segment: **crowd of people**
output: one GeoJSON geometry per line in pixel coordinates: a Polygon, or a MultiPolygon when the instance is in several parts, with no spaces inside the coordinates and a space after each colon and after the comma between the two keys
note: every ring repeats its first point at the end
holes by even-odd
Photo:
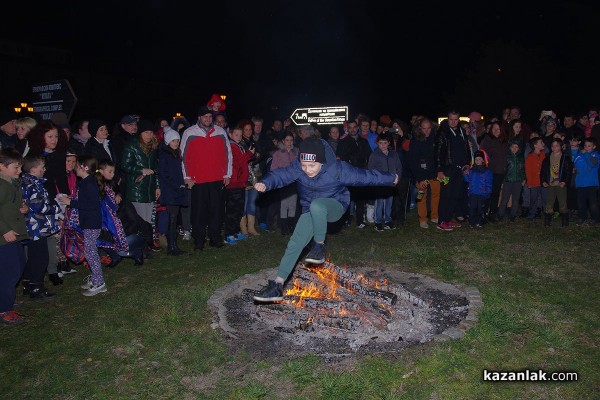
{"type": "MultiPolygon", "coordinates": [[[[578,226],[598,224],[598,193],[600,121],[596,108],[577,114],[542,111],[535,127],[523,121],[519,107],[506,108],[498,117],[485,118],[476,111],[464,118],[452,110],[441,122],[416,114],[407,122],[384,115],[374,119],[362,114],[342,124],[329,126],[294,125],[290,119],[275,120],[267,130],[260,116],[229,123],[224,101],[216,94],[198,110],[197,121],[182,117],[160,119],[154,122],[136,115],[125,115],[112,127],[101,119],[91,118],[71,123],[63,113],[56,113],[50,121],[16,116],[3,110],[0,116],[0,259],[0,320],[6,324],[22,323],[22,316],[14,310],[16,288],[21,282],[23,294],[39,301],[55,297],[44,284],[45,277],[56,286],[80,264],[91,272],[82,286],[85,297],[107,292],[103,269],[114,267],[128,256],[139,266],[164,247],[170,257],[184,256],[177,240],[192,240],[195,253],[203,250],[206,244],[213,247],[234,246],[238,241],[273,230],[292,237],[293,251],[286,252],[286,274],[314,233],[313,259],[320,259],[325,232],[315,233],[305,217],[316,203],[337,217],[327,219],[329,232],[372,227],[380,233],[405,225],[408,212],[416,210],[419,226],[449,232],[466,224],[476,229],[495,222],[541,219],[547,227],[557,218],[564,227],[574,215],[578,226]],[[329,178],[328,185],[321,184],[332,171],[332,163],[355,178],[329,178]],[[338,196],[343,208],[316,199],[338,196]],[[350,185],[348,202],[339,196],[350,185]],[[302,204],[311,185],[310,202],[302,204]],[[355,171],[375,171],[375,175],[362,175],[355,171]]],[[[281,275],[270,285],[276,295],[263,296],[261,300],[280,298],[281,275]]]]}

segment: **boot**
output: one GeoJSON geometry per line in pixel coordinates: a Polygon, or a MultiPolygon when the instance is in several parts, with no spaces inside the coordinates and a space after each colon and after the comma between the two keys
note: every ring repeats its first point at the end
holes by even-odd
{"type": "Polygon", "coordinates": [[[562,227],[566,227],[569,226],[569,214],[568,212],[566,213],[562,213],[561,216],[561,225],[562,227]]]}
{"type": "Polygon", "coordinates": [[[240,231],[242,235],[248,236],[249,234],[248,229],[248,225],[247,216],[243,216],[241,219],[240,224],[240,231]]]}
{"type": "Polygon", "coordinates": [[[58,276],[58,273],[54,273],[52,274],[48,274],[48,277],[49,279],[53,284],[55,286],[62,284],[63,284],[63,280],[58,276]]]}
{"type": "Polygon", "coordinates": [[[42,283],[29,283],[30,298],[36,300],[49,300],[53,299],[56,295],[55,293],[50,293],[45,287],[42,283]]]}
{"type": "Polygon", "coordinates": [[[544,226],[551,226],[551,222],[553,214],[545,213],[544,214],[544,226]]]}
{"type": "Polygon", "coordinates": [[[529,208],[527,207],[522,207],[521,212],[521,218],[527,218],[529,213],[529,208]]]}
{"type": "Polygon", "coordinates": [[[255,224],[256,220],[254,215],[247,214],[248,228],[248,232],[253,235],[261,235],[256,231],[255,227],[255,224]]]}
{"type": "Polygon", "coordinates": [[[279,218],[279,221],[281,233],[284,237],[285,236],[289,235],[289,229],[288,218],[279,218]]]}
{"type": "Polygon", "coordinates": [[[173,256],[179,256],[185,253],[182,250],[178,248],[177,243],[178,232],[177,231],[177,215],[169,214],[169,222],[168,231],[166,236],[167,242],[167,254],[173,256]]]}

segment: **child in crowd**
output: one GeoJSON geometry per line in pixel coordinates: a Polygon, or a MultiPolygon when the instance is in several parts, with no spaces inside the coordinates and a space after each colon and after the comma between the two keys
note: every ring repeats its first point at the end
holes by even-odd
{"type": "Polygon", "coordinates": [[[554,202],[558,200],[562,226],[568,226],[567,189],[572,177],[573,165],[569,155],[563,153],[563,140],[555,138],[550,143],[551,153],[542,161],[540,180],[543,187],[546,188],[547,196],[544,213],[544,226],[550,226],[554,211],[554,202]]]}
{"type": "Polygon", "coordinates": [[[96,242],[100,235],[102,223],[102,218],[100,202],[105,197],[105,190],[102,181],[102,177],[99,172],[96,158],[85,156],[80,156],[77,161],[76,172],[81,179],[78,183],[78,189],[77,193],[73,199],[65,195],[59,197],[60,203],[67,205],[78,210],[80,227],[82,228],[84,237],[84,253],[91,270],[91,274],[82,286],[84,296],[93,296],[107,291],[102,270],[96,242]]]}
{"type": "Polygon", "coordinates": [[[502,195],[498,211],[498,220],[502,221],[506,212],[506,208],[509,200],[512,197],[511,209],[509,218],[510,222],[514,222],[516,218],[519,206],[519,200],[521,195],[522,189],[525,184],[525,163],[523,155],[520,148],[522,142],[518,139],[513,139],[509,144],[509,155],[507,156],[506,171],[505,177],[502,189],[502,195]]]}
{"type": "Polygon", "coordinates": [[[598,195],[599,180],[598,176],[600,155],[596,150],[597,143],[595,137],[587,137],[583,142],[583,151],[572,150],[574,159],[574,165],[576,170],[575,181],[577,192],[579,218],[576,225],[581,225],[587,222],[590,225],[597,225],[599,216],[598,195]],[[588,209],[591,219],[587,221],[588,209]]]}
{"type": "MultiPolygon", "coordinates": [[[[74,170],[76,165],[77,155],[68,151],[66,157],[66,169],[67,183],[69,191],[68,196],[74,196],[77,190],[77,176],[74,170]]],[[[77,272],[71,265],[68,259],[60,249],[60,244],[58,240],[56,240],[56,254],[58,262],[58,275],[61,279],[65,275],[75,273],[77,272]]],[[[62,221],[59,221],[59,225],[62,227],[62,221]]],[[[65,206],[62,204],[63,212],[65,206]]]]}
{"type": "Polygon", "coordinates": [[[479,150],[474,153],[474,164],[469,167],[465,166],[463,170],[463,175],[464,179],[468,184],[469,222],[472,228],[482,228],[481,221],[482,221],[486,200],[490,198],[492,190],[493,173],[487,168],[486,155],[483,151],[479,150]]]}
{"type": "Polygon", "coordinates": [[[101,233],[98,245],[110,256],[111,260],[106,268],[113,268],[117,266],[122,259],[119,253],[126,253],[130,250],[128,244],[121,220],[117,217],[117,211],[121,202],[121,196],[115,193],[113,181],[116,170],[115,164],[107,159],[105,159],[98,164],[98,170],[101,177],[98,177],[98,184],[104,188],[105,195],[102,199],[101,203],[102,223],[101,233]]]}
{"type": "Polygon", "coordinates": [[[25,257],[21,241],[29,239],[23,214],[27,213],[28,209],[22,200],[22,191],[19,179],[21,173],[22,159],[20,154],[14,149],[2,149],[0,153],[0,260],[3,260],[0,264],[0,322],[7,325],[16,325],[23,322],[23,317],[14,310],[16,286],[23,273],[25,265],[25,257]]]}
{"type": "MultiPolygon", "coordinates": [[[[387,172],[401,176],[402,174],[402,166],[399,153],[394,150],[389,148],[390,142],[390,137],[386,134],[381,134],[376,139],[377,147],[370,155],[368,164],[368,168],[383,172],[387,172]]],[[[394,191],[392,187],[382,187],[377,189],[377,196],[375,200],[375,228],[377,232],[393,229],[392,216],[392,207],[394,191]]]]}
{"type": "MultiPolygon", "coordinates": [[[[296,216],[297,200],[297,189],[296,184],[291,184],[279,189],[280,205],[280,215],[279,222],[281,234],[285,236],[289,234],[296,216]]],[[[297,150],[294,146],[294,137],[293,133],[288,131],[284,135],[282,142],[283,148],[274,152],[271,166],[271,170],[288,167],[293,161],[297,159],[298,154],[297,150]]]]}
{"type": "Polygon", "coordinates": [[[526,182],[529,190],[529,210],[527,218],[533,222],[538,211],[537,209],[538,199],[542,199],[541,203],[546,204],[546,193],[545,188],[541,186],[540,175],[542,163],[546,156],[544,140],[540,137],[535,137],[530,140],[530,145],[533,150],[530,154],[528,154],[525,161],[526,182]]]}
{"type": "MultiPolygon", "coordinates": [[[[182,166],[182,159],[179,147],[180,141],[180,137],[178,132],[168,126],[163,127],[164,135],[164,142],[159,147],[158,179],[161,189],[160,202],[167,207],[168,218],[167,243],[167,254],[173,256],[179,256],[185,254],[177,245],[177,236],[178,238],[177,224],[178,216],[181,208],[189,204],[189,196],[187,187],[183,177],[182,166]]],[[[239,218],[236,223],[237,226],[239,218]]]]}
{"type": "Polygon", "coordinates": [[[240,232],[240,223],[245,205],[245,189],[249,175],[249,170],[248,163],[255,153],[254,146],[246,150],[242,142],[242,127],[235,127],[229,134],[229,140],[232,156],[232,175],[229,183],[225,188],[225,228],[224,232],[226,237],[225,242],[232,245],[236,244],[238,239],[243,239],[248,238],[248,235],[240,232]]]}
{"type": "MultiPolygon", "coordinates": [[[[62,216],[60,207],[49,197],[44,185],[46,181],[44,175],[46,170],[44,157],[40,155],[30,154],[24,158],[22,181],[23,200],[28,207],[26,218],[27,230],[32,241],[26,242],[27,254],[27,259],[23,276],[24,294],[28,294],[32,299],[43,300],[53,298],[56,294],[48,292],[44,285],[44,277],[50,261],[49,251],[56,253],[56,245],[54,240],[49,248],[48,238],[59,232],[60,228],[57,222],[62,216]]],[[[52,274],[49,279],[56,285],[52,274]]]]}
{"type": "Polygon", "coordinates": [[[302,213],[281,260],[275,281],[269,280],[268,285],[254,296],[254,300],[261,302],[279,301],[283,299],[283,285],[293,269],[297,260],[305,246],[313,239],[312,247],[304,261],[317,264],[325,262],[325,248],[324,244],[328,222],[335,222],[342,217],[351,199],[346,186],[352,185],[361,186],[394,185],[398,184],[398,175],[384,172],[353,167],[348,163],[337,160],[332,148],[324,140],[314,137],[309,137],[301,142],[299,149],[299,159],[294,161],[290,166],[270,171],[262,180],[253,186],[259,193],[285,186],[293,182],[297,182],[302,213]]]}

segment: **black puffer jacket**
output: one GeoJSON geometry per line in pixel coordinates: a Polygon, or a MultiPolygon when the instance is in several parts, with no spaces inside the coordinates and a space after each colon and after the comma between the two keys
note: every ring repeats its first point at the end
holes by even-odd
{"type": "MultiPolygon", "coordinates": [[[[455,167],[456,163],[452,156],[451,145],[451,136],[454,136],[454,134],[445,120],[441,126],[435,137],[434,143],[434,152],[436,171],[439,172],[447,171],[448,168],[455,167]]],[[[465,151],[467,155],[470,154],[470,150],[466,134],[461,127],[457,127],[455,131],[464,138],[465,151]]]]}

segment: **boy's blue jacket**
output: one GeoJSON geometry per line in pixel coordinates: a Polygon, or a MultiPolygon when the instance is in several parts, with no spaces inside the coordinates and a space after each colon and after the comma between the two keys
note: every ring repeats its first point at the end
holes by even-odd
{"type": "Polygon", "coordinates": [[[598,187],[599,185],[598,173],[600,164],[600,155],[597,151],[589,152],[577,152],[576,150],[572,152],[574,166],[576,170],[575,181],[575,188],[586,187],[598,187]]]}
{"type": "Polygon", "coordinates": [[[350,201],[350,195],[346,186],[391,186],[395,178],[394,174],[354,167],[346,162],[337,160],[334,151],[327,142],[321,139],[325,147],[326,161],[318,175],[313,178],[308,177],[302,170],[300,162],[296,159],[287,167],[270,171],[261,181],[266,185],[266,191],[286,186],[293,182],[297,182],[298,192],[303,213],[309,212],[310,202],[318,198],[333,198],[339,201],[346,210],[350,201]]]}
{"type": "Polygon", "coordinates": [[[25,217],[28,233],[32,240],[39,240],[40,238],[52,235],[56,233],[60,230],[57,220],[62,217],[61,209],[53,200],[48,198],[48,193],[44,187],[45,178],[38,178],[27,173],[22,173],[22,186],[23,200],[27,203],[29,210],[25,217]]]}
{"type": "Polygon", "coordinates": [[[488,198],[491,196],[493,176],[491,170],[486,167],[483,172],[477,172],[472,168],[468,174],[464,173],[464,179],[468,184],[468,195],[479,195],[488,198]]]}

